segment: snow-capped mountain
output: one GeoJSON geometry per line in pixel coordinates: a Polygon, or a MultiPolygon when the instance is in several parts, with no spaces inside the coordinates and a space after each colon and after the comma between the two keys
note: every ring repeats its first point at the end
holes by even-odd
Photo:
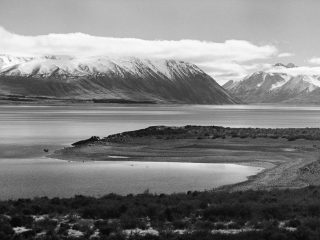
{"type": "Polygon", "coordinates": [[[54,56],[28,57],[16,57],[5,55],[0,55],[0,95],[5,96],[16,96],[41,97],[63,99],[93,99],[116,100],[165,102],[204,104],[229,104],[238,103],[232,97],[209,76],[195,65],[186,62],[173,60],[154,60],[130,58],[86,57],[54,56]]]}
{"type": "Polygon", "coordinates": [[[1,55],[0,53],[0,70],[13,65],[18,64],[29,61],[33,59],[32,57],[20,57],[8,55],[1,55]]]}
{"type": "Polygon", "coordinates": [[[260,71],[249,75],[240,81],[230,81],[222,86],[229,91],[232,95],[248,103],[277,103],[281,102],[300,103],[320,103],[320,95],[316,93],[320,92],[320,76],[312,75],[301,75],[290,74],[289,68],[294,68],[298,67],[291,63],[286,65],[279,63],[274,65],[274,67],[266,71],[260,71]]]}

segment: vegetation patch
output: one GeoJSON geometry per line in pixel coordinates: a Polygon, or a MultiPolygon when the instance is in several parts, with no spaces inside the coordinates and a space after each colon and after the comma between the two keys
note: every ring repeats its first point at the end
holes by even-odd
{"type": "Polygon", "coordinates": [[[0,201],[0,239],[138,239],[274,239],[320,239],[320,187],[309,187],[304,189],[259,191],[230,192],[222,191],[190,192],[170,195],[162,194],[155,195],[147,192],[142,194],[122,196],[110,194],[100,198],[77,196],[68,199],[56,198],[49,199],[45,197],[41,198],[0,201]]]}

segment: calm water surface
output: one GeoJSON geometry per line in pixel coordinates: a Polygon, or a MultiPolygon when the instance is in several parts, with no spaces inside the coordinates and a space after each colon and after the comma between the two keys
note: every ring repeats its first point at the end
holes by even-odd
{"type": "Polygon", "coordinates": [[[68,162],[44,158],[42,152],[43,146],[48,146],[50,150],[69,145],[73,142],[92,136],[106,136],[110,134],[147,127],[151,125],[172,125],[179,126],[188,124],[201,125],[215,125],[235,127],[320,127],[320,107],[259,105],[205,106],[163,105],[107,105],[37,106],[19,106],[1,105],[0,110],[0,198],[32,197],[41,195],[56,196],[70,196],[77,193],[92,195],[101,195],[111,192],[124,194],[129,192],[136,193],[141,192],[147,189],[154,192],[178,192],[190,190],[201,190],[245,180],[247,176],[257,173],[261,169],[228,164],[159,163],[102,162],[82,163],[68,162]]]}
{"type": "Polygon", "coordinates": [[[161,193],[184,192],[191,190],[200,190],[211,189],[218,186],[245,181],[247,176],[257,174],[261,169],[231,164],[212,164],[190,163],[132,162],[69,162],[45,158],[39,158],[37,159],[4,159],[0,160],[0,196],[5,199],[10,198],[21,198],[38,196],[61,197],[69,197],[78,194],[100,196],[113,192],[118,194],[141,193],[148,189],[153,192],[161,193]]]}
{"type": "Polygon", "coordinates": [[[190,124],[199,125],[216,125],[234,127],[320,127],[320,107],[287,106],[271,105],[237,105],[215,106],[210,105],[198,106],[188,106],[180,105],[176,106],[156,105],[146,105],[142,106],[126,105],[114,105],[110,106],[92,105],[54,106],[0,106],[0,132],[1,136],[0,143],[29,143],[33,144],[38,143],[69,144],[72,142],[95,135],[100,136],[106,136],[110,134],[147,127],[151,125],[173,125],[178,126],[190,124]]]}

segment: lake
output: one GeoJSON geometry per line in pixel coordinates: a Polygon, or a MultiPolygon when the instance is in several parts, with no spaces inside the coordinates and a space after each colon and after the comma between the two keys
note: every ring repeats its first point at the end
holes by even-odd
{"type": "Polygon", "coordinates": [[[210,105],[113,105],[106,106],[98,105],[43,106],[20,106],[0,105],[0,143],[49,144],[67,145],[71,143],[94,135],[101,136],[105,136],[123,131],[134,130],[147,127],[153,125],[167,125],[180,126],[189,124],[200,125],[214,125],[236,127],[320,127],[320,107],[316,106],[306,107],[308,106],[264,105],[224,105],[220,106],[210,105]]]}
{"type": "Polygon", "coordinates": [[[128,194],[131,193],[141,193],[147,190],[151,192],[162,193],[185,192],[191,190],[208,190],[222,185],[235,183],[245,181],[247,176],[256,174],[262,169],[232,164],[214,164],[192,163],[137,162],[70,162],[45,158],[38,158],[34,159],[4,159],[0,160],[0,195],[2,199],[15,198],[28,198],[37,196],[62,197],[70,197],[76,194],[102,196],[108,193],[128,194]]]}
{"type": "Polygon", "coordinates": [[[51,151],[69,145],[73,142],[93,136],[106,136],[110,134],[147,127],[153,125],[170,125],[178,126],[190,124],[199,125],[215,125],[235,127],[320,127],[320,106],[250,105],[214,106],[200,105],[118,105],[80,105],[58,106],[42,106],[0,105],[0,199],[10,198],[42,196],[71,196],[75,194],[82,194],[99,196],[112,192],[121,194],[134,193],[140,193],[148,189],[152,192],[165,193],[210,189],[219,186],[244,181],[248,176],[258,173],[262,169],[232,164],[159,163],[123,162],[93,162],[87,163],[62,161],[43,157],[43,148],[47,148],[51,151]]]}

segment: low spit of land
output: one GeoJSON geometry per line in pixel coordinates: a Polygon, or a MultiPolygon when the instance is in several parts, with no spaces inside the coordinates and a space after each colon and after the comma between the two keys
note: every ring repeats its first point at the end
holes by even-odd
{"type": "Polygon", "coordinates": [[[274,129],[252,128],[228,128],[213,126],[193,126],[175,127],[155,126],[144,129],[112,135],[104,138],[95,137],[74,143],[73,146],[56,151],[50,157],[67,160],[78,161],[151,161],[218,163],[233,163],[263,167],[264,171],[255,176],[251,177],[245,182],[230,186],[223,187],[231,191],[252,189],[257,190],[265,190],[273,188],[299,188],[314,185],[320,185],[320,164],[319,160],[320,150],[320,128],[292,128],[274,129]]]}

